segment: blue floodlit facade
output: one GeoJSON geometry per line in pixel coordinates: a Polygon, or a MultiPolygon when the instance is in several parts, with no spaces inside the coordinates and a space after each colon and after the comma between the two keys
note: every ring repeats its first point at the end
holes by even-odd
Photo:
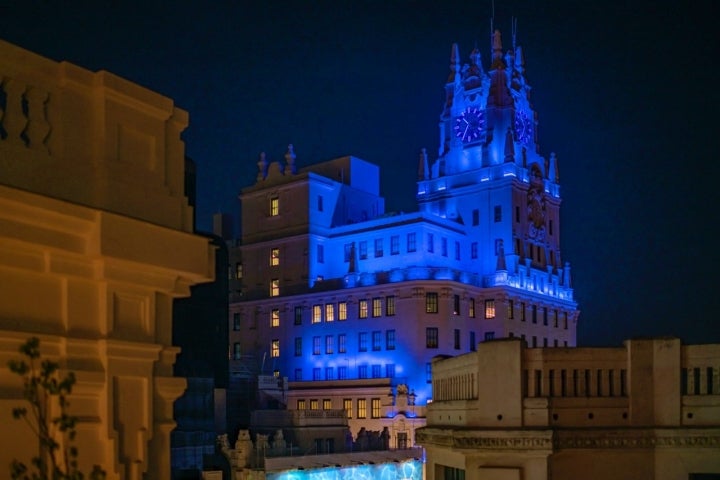
{"type": "MultiPolygon", "coordinates": [[[[288,378],[291,388],[308,388],[312,381],[329,392],[354,381],[359,389],[365,380],[383,378],[392,386],[405,385],[420,407],[431,400],[431,360],[438,355],[457,355],[474,350],[478,342],[505,337],[523,337],[531,347],[575,346],[578,311],[571,284],[570,265],[563,259],[560,244],[560,188],[557,156],[542,156],[538,142],[537,115],[530,103],[521,48],[514,45],[503,54],[500,33],[496,31],[487,72],[476,48],[463,64],[457,45],[452,45],[449,77],[444,86],[446,96],[439,122],[439,147],[435,159],[423,148],[418,163],[417,184],[417,212],[387,213],[381,192],[378,166],[351,156],[299,168],[291,145],[282,163],[259,156],[257,182],[241,191],[242,235],[231,272],[230,355],[232,376],[259,370],[288,378]]],[[[347,409],[349,397],[355,409],[362,396],[357,390],[330,398],[329,407],[347,409]]],[[[287,408],[312,408],[311,397],[287,408]]],[[[357,431],[359,417],[357,410],[350,417],[351,428],[357,431]]],[[[394,416],[392,407],[381,416],[394,416]]]]}
{"type": "Polygon", "coordinates": [[[410,459],[402,462],[391,462],[387,463],[315,468],[306,470],[291,470],[279,472],[266,472],[266,480],[422,480],[422,474],[423,468],[421,460],[410,459]]]}

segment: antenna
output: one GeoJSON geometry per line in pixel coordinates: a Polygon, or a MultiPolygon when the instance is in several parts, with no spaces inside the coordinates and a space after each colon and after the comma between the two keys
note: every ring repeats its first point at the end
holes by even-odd
{"type": "Polygon", "coordinates": [[[512,17],[511,22],[512,38],[513,52],[516,48],[516,44],[517,28],[517,19],[516,17],[512,17]]]}
{"type": "Polygon", "coordinates": [[[490,28],[490,40],[491,46],[490,53],[490,55],[492,59],[493,47],[493,41],[494,25],[495,5],[494,0],[491,0],[491,7],[490,28]]]}

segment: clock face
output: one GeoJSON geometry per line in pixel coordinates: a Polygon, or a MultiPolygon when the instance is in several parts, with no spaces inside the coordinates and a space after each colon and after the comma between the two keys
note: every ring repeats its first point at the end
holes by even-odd
{"type": "Polygon", "coordinates": [[[466,143],[479,140],[484,131],[485,122],[482,110],[476,107],[469,107],[457,117],[453,128],[456,136],[464,142],[466,143]]]}
{"type": "Polygon", "coordinates": [[[531,143],[534,138],[533,129],[533,122],[527,115],[524,111],[521,110],[516,113],[515,118],[514,124],[517,138],[521,143],[531,143]]]}

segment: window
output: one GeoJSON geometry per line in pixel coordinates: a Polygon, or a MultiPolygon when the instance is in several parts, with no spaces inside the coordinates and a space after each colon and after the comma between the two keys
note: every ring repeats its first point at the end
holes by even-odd
{"type": "Polygon", "coordinates": [[[238,313],[233,313],[233,330],[238,331],[239,331],[241,327],[240,324],[240,314],[238,313]]]}
{"type": "Polygon", "coordinates": [[[548,347],[548,340],[547,338],[543,338],[543,347],[548,347]]]}
{"type": "Polygon", "coordinates": [[[273,279],[271,280],[270,289],[270,296],[273,297],[279,296],[279,279],[273,279]]]}
{"type": "Polygon", "coordinates": [[[427,327],[426,330],[426,348],[438,348],[438,328],[434,327],[427,327]]]}
{"type": "Polygon", "coordinates": [[[471,245],[471,259],[477,259],[478,257],[478,242],[472,242],[471,245]]]}
{"type": "Polygon", "coordinates": [[[323,410],[332,410],[332,404],[331,399],[323,399],[323,410]]]}
{"type": "Polygon", "coordinates": [[[567,312],[563,312],[563,317],[564,329],[567,330],[568,328],[568,316],[567,312]]]}
{"type": "Polygon", "coordinates": [[[548,325],[548,309],[547,307],[543,307],[543,325],[546,326],[548,325]]]}
{"type": "Polygon", "coordinates": [[[551,218],[548,223],[549,227],[549,235],[553,235],[553,221],[551,218]]]}
{"type": "Polygon", "coordinates": [[[377,257],[382,257],[383,255],[383,240],[382,238],[378,238],[374,240],[374,256],[377,257]]]}
{"type": "Polygon", "coordinates": [[[475,300],[474,298],[470,298],[469,301],[469,312],[468,314],[470,318],[475,318],[476,315],[475,310],[475,300]]]}
{"type": "Polygon", "coordinates": [[[495,333],[492,331],[488,331],[487,333],[486,331],[484,337],[485,341],[492,340],[495,338],[495,333]]]}
{"type": "Polygon", "coordinates": [[[341,380],[347,379],[347,366],[339,366],[338,369],[338,379],[341,380]]]}
{"type": "Polygon", "coordinates": [[[494,222],[497,223],[502,221],[502,207],[498,205],[497,204],[494,208],[494,222]]]}
{"type": "Polygon", "coordinates": [[[302,356],[302,337],[295,337],[295,356],[302,356]]]}
{"type": "Polygon", "coordinates": [[[367,351],[368,337],[368,333],[366,332],[360,332],[358,335],[358,351],[363,352],[367,351]]]}
{"type": "Polygon", "coordinates": [[[470,341],[469,350],[472,351],[476,351],[477,346],[476,339],[476,335],[474,331],[470,331],[472,332],[469,332],[469,343],[470,341]]]}
{"type": "Polygon", "coordinates": [[[460,246],[460,242],[457,242],[457,240],[454,244],[455,247],[454,252],[455,260],[459,260],[461,259],[460,246]]]}
{"type": "Polygon", "coordinates": [[[235,270],[235,278],[238,279],[242,279],[243,277],[243,267],[242,263],[236,263],[235,270]]]}
{"type": "Polygon", "coordinates": [[[362,259],[367,259],[367,242],[365,241],[360,241],[359,244],[359,258],[362,259]]]}
{"type": "Polygon", "coordinates": [[[312,322],[313,324],[322,322],[322,305],[316,304],[317,305],[313,305],[313,309],[312,322]]]}
{"type": "Polygon", "coordinates": [[[367,365],[361,365],[359,366],[358,367],[358,378],[363,379],[369,378],[368,377],[367,365]]]}
{"type": "Polygon", "coordinates": [[[375,317],[380,317],[382,314],[382,299],[377,297],[372,299],[372,317],[377,318],[375,317]]]}
{"type": "Polygon", "coordinates": [[[386,296],[385,301],[386,301],[385,314],[387,316],[394,316],[396,312],[395,305],[395,296],[386,296]]]}
{"type": "Polygon", "coordinates": [[[381,365],[377,364],[373,364],[375,365],[372,365],[372,378],[380,378],[381,376],[381,365]]]}
{"type": "Polygon", "coordinates": [[[427,251],[430,253],[434,253],[434,237],[432,233],[428,233],[427,236],[427,251]]]}
{"type": "Polygon", "coordinates": [[[395,376],[395,364],[386,364],[386,377],[389,378],[394,378],[395,376]]]}
{"type": "Polygon", "coordinates": [[[496,314],[495,307],[495,303],[494,299],[486,299],[485,302],[485,318],[487,319],[491,319],[495,318],[496,314]]]}
{"type": "Polygon", "coordinates": [[[554,339],[553,341],[553,345],[554,347],[558,347],[558,339],[554,339]]]}
{"type": "Polygon", "coordinates": [[[339,321],[343,321],[347,320],[347,302],[338,302],[338,319],[339,321]]]}
{"type": "Polygon", "coordinates": [[[271,248],[270,255],[270,265],[273,266],[278,266],[280,263],[280,249],[278,248],[271,248]]]}
{"type": "Polygon", "coordinates": [[[525,320],[526,322],[526,306],[525,302],[521,302],[520,305],[520,320],[524,322],[525,320]]]}
{"type": "Polygon", "coordinates": [[[426,313],[438,313],[438,292],[426,292],[426,313]]]}
{"type": "Polygon", "coordinates": [[[521,207],[517,206],[515,208],[515,222],[518,223],[520,222],[520,208],[521,207]]]}
{"type": "Polygon", "coordinates": [[[314,336],[313,339],[313,355],[320,355],[321,351],[321,337],[319,336],[314,336]]]}
{"type": "Polygon", "coordinates": [[[536,305],[532,305],[531,309],[532,315],[532,323],[537,323],[537,307],[536,305]]]}
{"type": "Polygon", "coordinates": [[[238,361],[241,357],[241,347],[240,343],[234,343],[233,346],[233,359],[238,361]]]}
{"type": "Polygon", "coordinates": [[[453,297],[453,314],[455,315],[459,315],[460,313],[460,295],[455,294],[453,297]]]}
{"type": "Polygon", "coordinates": [[[367,411],[366,399],[358,399],[357,402],[357,418],[360,419],[365,419],[367,415],[366,409],[367,411]]]}
{"type": "Polygon", "coordinates": [[[280,325],[280,318],[279,309],[272,309],[271,312],[271,327],[279,327],[280,325]]]}
{"type": "Polygon", "coordinates": [[[508,303],[508,318],[510,319],[514,319],[514,302],[513,300],[509,300],[508,303]]]}
{"type": "Polygon", "coordinates": [[[460,330],[458,329],[454,329],[454,349],[458,350],[461,348],[460,345],[460,330]]]}
{"type": "Polygon", "coordinates": [[[475,226],[479,225],[479,211],[478,209],[474,209],[472,212],[472,225],[475,226]]]}
{"type": "Polygon", "coordinates": [[[333,380],[334,378],[334,368],[332,367],[326,367],[325,370],[325,380],[333,380]]]}
{"type": "Polygon", "coordinates": [[[317,201],[317,210],[321,212],[323,211],[323,196],[319,195],[318,194],[317,201]]]}
{"type": "Polygon", "coordinates": [[[346,334],[343,333],[338,335],[338,353],[346,353],[347,345],[346,334]]]}
{"type": "Polygon", "coordinates": [[[332,335],[327,335],[325,338],[325,353],[328,354],[332,354],[334,351],[334,336],[332,335]]]}
{"type": "Polygon", "coordinates": [[[272,197],[270,200],[270,216],[278,216],[279,214],[279,197],[272,197]]]}
{"type": "Polygon", "coordinates": [[[535,348],[537,347],[537,338],[536,336],[532,336],[532,347],[535,348]]]}
{"type": "Polygon", "coordinates": [[[310,402],[310,410],[319,410],[319,401],[316,399],[311,399],[310,402]]]}
{"type": "Polygon", "coordinates": [[[305,410],[306,408],[306,403],[305,399],[298,399],[297,402],[297,410],[305,410]]]}
{"type": "Polygon", "coordinates": [[[280,343],[279,339],[273,339],[271,343],[271,357],[274,358],[278,358],[280,355],[280,343]]]}
{"type": "Polygon", "coordinates": [[[372,398],[371,401],[371,418],[380,418],[381,406],[380,402],[380,398],[372,398]]]}
{"type": "Polygon", "coordinates": [[[350,243],[344,245],[344,262],[350,262],[352,255],[352,243],[350,243]]]}
{"type": "Polygon", "coordinates": [[[553,313],[554,327],[558,328],[558,310],[556,309],[554,309],[553,313]]]}
{"type": "Polygon", "coordinates": [[[407,253],[416,252],[417,247],[416,244],[416,232],[412,232],[407,234],[407,253]]]}
{"type": "Polygon", "coordinates": [[[448,248],[447,239],[443,237],[442,239],[441,237],[441,255],[447,257],[448,255],[448,248]]]}
{"type": "Polygon", "coordinates": [[[382,332],[380,331],[373,331],[372,334],[372,349],[373,351],[377,351],[381,350],[382,336],[382,332]]]}
{"type": "Polygon", "coordinates": [[[325,305],[325,321],[328,322],[333,322],[335,319],[335,305],[331,303],[325,305]]]}
{"type": "Polygon", "coordinates": [[[395,349],[396,339],[395,334],[395,330],[387,330],[386,333],[386,350],[393,350],[395,349]]]}
{"type": "Polygon", "coordinates": [[[428,383],[428,384],[432,382],[432,364],[430,363],[426,363],[425,371],[426,377],[426,383],[428,383]]]}
{"type": "Polygon", "coordinates": [[[343,409],[345,410],[347,419],[351,419],[352,417],[352,399],[343,399],[343,409]]]}
{"type": "Polygon", "coordinates": [[[322,380],[321,375],[321,368],[317,367],[313,368],[313,380],[316,381],[322,380]]]}
{"type": "Polygon", "coordinates": [[[366,299],[361,299],[358,304],[359,310],[358,315],[360,319],[368,318],[368,300],[366,299]]]}
{"type": "Polygon", "coordinates": [[[317,245],[316,251],[317,253],[317,262],[320,263],[324,263],[324,246],[322,245],[317,245]]]}
{"type": "Polygon", "coordinates": [[[391,246],[390,244],[391,250],[391,255],[395,255],[399,254],[399,250],[400,250],[399,244],[400,240],[398,235],[393,235],[395,236],[391,236],[390,240],[391,246]]]}
{"type": "Polygon", "coordinates": [[[303,307],[301,306],[295,306],[294,309],[294,325],[302,325],[302,311],[303,307]]]}
{"type": "Polygon", "coordinates": [[[300,368],[296,368],[294,371],[294,380],[297,381],[302,381],[302,369],[300,368]]]}

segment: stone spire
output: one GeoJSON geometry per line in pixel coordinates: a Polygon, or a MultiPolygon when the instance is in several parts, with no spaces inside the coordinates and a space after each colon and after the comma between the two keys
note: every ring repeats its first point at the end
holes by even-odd
{"type": "Polygon", "coordinates": [[[451,49],[451,57],[450,68],[451,72],[448,79],[448,83],[460,83],[461,80],[460,75],[461,66],[460,65],[460,58],[459,49],[457,43],[453,43],[451,49]]]}
{"type": "Polygon", "coordinates": [[[418,167],[418,180],[428,180],[429,176],[429,170],[427,153],[426,148],[422,148],[420,154],[419,162],[418,167]]]}
{"type": "Polygon", "coordinates": [[[288,144],[288,149],[285,155],[286,165],[284,170],[284,174],[286,175],[297,174],[297,168],[295,164],[296,156],[294,149],[292,144],[288,144]]]}
{"type": "Polygon", "coordinates": [[[549,180],[555,182],[556,184],[558,180],[557,177],[557,160],[556,156],[554,152],[553,151],[550,155],[548,177],[549,180]]]}
{"type": "Polygon", "coordinates": [[[260,152],[259,159],[257,163],[258,167],[258,171],[257,180],[258,181],[264,180],[267,176],[268,163],[266,157],[266,152],[260,152]]]}
{"type": "Polygon", "coordinates": [[[496,29],[492,35],[492,59],[491,70],[504,67],[502,51],[502,40],[500,31],[496,29]]]}

